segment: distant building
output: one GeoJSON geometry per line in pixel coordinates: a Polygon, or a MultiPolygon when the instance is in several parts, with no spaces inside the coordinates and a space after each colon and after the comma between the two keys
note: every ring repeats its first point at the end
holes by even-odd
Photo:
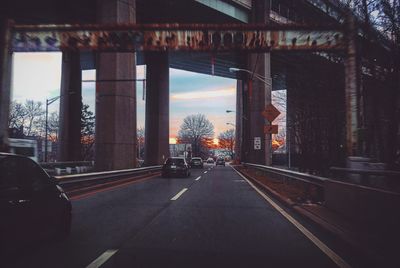
{"type": "Polygon", "coordinates": [[[191,144],[171,144],[169,145],[170,151],[170,156],[173,157],[191,157],[191,144]]]}

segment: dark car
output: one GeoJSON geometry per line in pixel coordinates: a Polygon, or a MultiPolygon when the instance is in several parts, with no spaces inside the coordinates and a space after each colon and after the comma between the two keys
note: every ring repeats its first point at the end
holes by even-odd
{"type": "Polygon", "coordinates": [[[218,158],[216,161],[216,166],[221,165],[225,166],[225,159],[223,158],[218,158]]]}
{"type": "Polygon", "coordinates": [[[0,153],[0,210],[1,214],[0,219],[0,238],[1,248],[7,248],[8,251],[13,251],[33,242],[45,239],[55,239],[59,240],[64,238],[69,234],[71,225],[71,203],[61,187],[57,183],[54,178],[50,177],[37,163],[27,157],[10,154],[0,153]]]}
{"type": "Polygon", "coordinates": [[[191,173],[190,171],[190,167],[186,161],[186,159],[182,157],[171,157],[166,160],[162,168],[162,175],[163,177],[167,177],[173,175],[179,175],[187,177],[189,177],[191,173]]]}
{"type": "Polygon", "coordinates": [[[203,160],[199,157],[193,157],[191,160],[191,167],[194,168],[202,168],[204,167],[203,162],[203,160]]]}
{"type": "Polygon", "coordinates": [[[206,163],[209,164],[214,164],[214,159],[210,157],[210,158],[207,159],[206,163]]]}

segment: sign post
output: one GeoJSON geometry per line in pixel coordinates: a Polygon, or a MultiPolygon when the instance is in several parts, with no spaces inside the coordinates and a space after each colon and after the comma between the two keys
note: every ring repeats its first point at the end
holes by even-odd
{"type": "Polygon", "coordinates": [[[261,150],[261,137],[254,137],[254,150],[261,150]]]}

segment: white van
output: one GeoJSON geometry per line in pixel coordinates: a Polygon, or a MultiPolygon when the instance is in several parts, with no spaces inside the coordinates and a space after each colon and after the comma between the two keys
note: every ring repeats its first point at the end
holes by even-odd
{"type": "Polygon", "coordinates": [[[38,162],[38,148],[37,141],[35,140],[23,139],[9,138],[9,141],[10,153],[26,156],[30,158],[36,162],[38,162]]]}

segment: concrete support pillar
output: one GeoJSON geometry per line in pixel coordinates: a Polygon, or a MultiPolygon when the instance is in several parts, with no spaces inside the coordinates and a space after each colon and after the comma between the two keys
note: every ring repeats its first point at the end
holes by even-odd
{"type": "Polygon", "coordinates": [[[244,120],[243,113],[243,81],[241,80],[237,80],[236,95],[236,119],[235,126],[236,124],[235,137],[235,160],[238,165],[243,159],[242,158],[242,133],[243,123],[242,121],[244,120]]]}
{"type": "Polygon", "coordinates": [[[11,75],[12,59],[12,55],[10,47],[11,39],[11,34],[10,29],[12,22],[9,20],[0,20],[0,151],[4,152],[8,152],[8,124],[9,114],[11,83],[11,75]]]}
{"type": "MultiPolygon", "coordinates": [[[[96,63],[96,123],[95,146],[95,166],[97,170],[111,170],[131,168],[136,167],[136,86],[135,82],[136,76],[136,53],[98,53],[96,63]]],[[[99,23],[134,23],[136,20],[136,4],[135,0],[98,0],[98,19],[99,23]]]]}
{"type": "Polygon", "coordinates": [[[81,160],[81,115],[82,105],[81,74],[80,57],[79,52],[63,52],[62,59],[61,91],[60,100],[60,124],[58,156],[58,161],[77,161],[81,160]]]}
{"type": "Polygon", "coordinates": [[[150,52],[145,54],[146,68],[146,94],[145,137],[145,165],[157,165],[162,164],[169,155],[169,66],[168,53],[154,52],[150,52]]]}
{"type": "Polygon", "coordinates": [[[348,156],[357,156],[358,154],[359,143],[358,130],[358,114],[359,110],[358,99],[358,88],[359,84],[358,77],[358,66],[356,50],[356,43],[357,31],[354,18],[352,14],[347,14],[347,53],[345,61],[345,90],[346,124],[346,147],[348,156]]]}
{"type": "Polygon", "coordinates": [[[286,77],[286,139],[285,144],[286,142],[287,165],[289,169],[293,167],[294,154],[295,150],[295,134],[294,130],[295,130],[294,126],[295,118],[295,110],[293,98],[295,87],[291,84],[293,84],[292,78],[289,74],[292,69],[289,69],[288,74],[286,77]]]}
{"type": "Polygon", "coordinates": [[[249,105],[247,109],[249,109],[249,140],[250,138],[249,156],[248,161],[252,163],[271,165],[272,159],[271,134],[264,134],[264,127],[267,123],[265,119],[262,115],[262,113],[267,105],[271,103],[271,91],[272,85],[270,75],[270,53],[262,53],[260,54],[253,54],[249,55],[249,70],[254,71],[254,73],[266,78],[264,82],[254,76],[249,75],[248,90],[249,105]],[[261,149],[256,149],[254,144],[257,139],[261,139],[261,149]]]}
{"type": "MultiPolygon", "coordinates": [[[[247,108],[250,112],[249,116],[250,126],[250,131],[249,135],[250,140],[249,155],[248,162],[266,165],[272,165],[272,159],[271,134],[264,134],[264,125],[267,123],[261,113],[267,105],[271,103],[271,92],[272,88],[271,71],[271,62],[270,53],[251,53],[249,56],[247,69],[253,73],[249,75],[249,107],[247,108]],[[254,144],[257,139],[261,139],[261,149],[256,149],[254,144]],[[257,75],[261,76],[264,79],[257,78],[257,75]]],[[[270,1],[264,0],[260,1],[253,1],[252,20],[253,23],[261,23],[268,24],[269,20],[270,1]]]]}

